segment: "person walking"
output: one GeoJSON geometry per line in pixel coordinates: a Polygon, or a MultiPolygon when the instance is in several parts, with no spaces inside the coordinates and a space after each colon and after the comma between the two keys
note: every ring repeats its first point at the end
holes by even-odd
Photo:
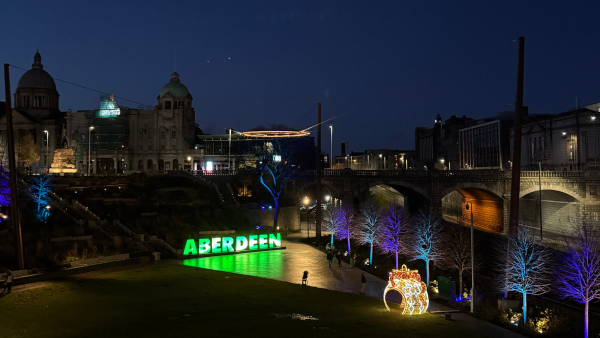
{"type": "Polygon", "coordinates": [[[11,271],[7,269],[6,273],[6,277],[4,289],[3,288],[2,295],[8,289],[7,295],[8,294],[10,294],[12,289],[12,284],[13,276],[11,271]]]}
{"type": "Polygon", "coordinates": [[[329,263],[329,266],[330,268],[333,260],[333,254],[330,250],[327,254],[327,259],[329,263]]]}
{"type": "Polygon", "coordinates": [[[360,294],[365,295],[366,282],[366,278],[364,273],[362,273],[361,278],[361,282],[362,284],[360,294]]]}
{"type": "Polygon", "coordinates": [[[342,258],[342,256],[341,252],[338,252],[337,255],[338,265],[341,269],[342,258]]]}

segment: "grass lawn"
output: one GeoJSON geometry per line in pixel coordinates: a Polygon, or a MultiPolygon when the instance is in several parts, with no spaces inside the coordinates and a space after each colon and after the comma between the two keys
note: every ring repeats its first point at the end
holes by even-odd
{"type": "Polygon", "coordinates": [[[0,337],[237,337],[395,337],[480,337],[480,335],[434,315],[402,316],[397,308],[388,313],[382,301],[361,296],[254,277],[188,267],[174,264],[157,264],[145,267],[111,273],[88,279],[68,280],[45,287],[11,294],[0,299],[0,337]],[[273,314],[301,314],[315,317],[319,320],[300,320],[287,317],[279,318],[273,314]]]}

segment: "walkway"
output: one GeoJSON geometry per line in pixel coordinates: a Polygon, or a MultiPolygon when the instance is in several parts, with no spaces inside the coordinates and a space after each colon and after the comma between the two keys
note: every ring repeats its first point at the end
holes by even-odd
{"type": "MultiPolygon", "coordinates": [[[[272,251],[243,254],[190,259],[184,260],[183,265],[273,279],[301,285],[303,271],[309,271],[308,284],[313,287],[358,294],[361,287],[361,275],[363,271],[357,268],[350,268],[349,264],[343,262],[340,268],[336,259],[330,268],[324,253],[299,241],[306,236],[306,230],[302,233],[291,234],[283,243],[287,250],[272,251]]],[[[453,320],[458,324],[480,332],[484,337],[497,337],[522,338],[523,336],[463,313],[452,313],[453,320]]],[[[369,273],[365,273],[367,280],[366,295],[373,298],[382,299],[383,292],[387,284],[387,280],[383,280],[369,273]]],[[[430,302],[429,311],[452,311],[452,309],[434,302],[430,302]]],[[[397,292],[390,292],[387,296],[388,302],[400,303],[401,297],[397,292]]]]}

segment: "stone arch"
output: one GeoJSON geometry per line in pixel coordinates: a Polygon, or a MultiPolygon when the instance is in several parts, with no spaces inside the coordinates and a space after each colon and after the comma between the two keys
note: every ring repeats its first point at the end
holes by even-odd
{"type": "Polygon", "coordinates": [[[369,189],[376,186],[380,185],[384,185],[393,188],[397,191],[404,196],[404,206],[409,212],[413,213],[420,209],[426,208],[425,209],[429,208],[430,201],[430,197],[426,190],[422,188],[406,182],[404,181],[371,181],[368,185],[369,189]]]}
{"type": "Polygon", "coordinates": [[[473,214],[473,224],[476,229],[496,233],[504,233],[504,199],[497,195],[498,194],[489,190],[470,186],[472,187],[462,187],[448,192],[449,189],[443,190],[442,201],[442,215],[447,221],[468,226],[470,226],[471,211],[473,214]],[[469,203],[470,210],[466,210],[465,205],[469,203]]]}
{"type": "MultiPolygon", "coordinates": [[[[579,202],[584,201],[585,197],[580,195],[577,191],[567,189],[562,186],[551,185],[551,186],[542,184],[542,192],[547,191],[556,191],[570,196],[579,202]]],[[[519,197],[520,199],[529,194],[534,193],[539,191],[539,187],[537,184],[529,188],[520,191],[519,197]]]]}
{"type": "MultiPolygon", "coordinates": [[[[492,194],[501,199],[503,199],[503,191],[499,189],[498,190],[494,189],[488,184],[477,182],[457,182],[457,183],[447,187],[440,189],[440,196],[445,196],[454,191],[462,189],[478,189],[486,191],[492,194]]],[[[501,188],[499,185],[497,188],[501,188]]]]}
{"type": "Polygon", "coordinates": [[[579,217],[588,216],[593,220],[597,219],[599,210],[595,205],[591,205],[587,211],[585,205],[581,203],[581,200],[576,198],[577,192],[563,191],[556,189],[543,189],[541,193],[542,201],[540,210],[539,194],[539,190],[528,189],[529,192],[523,195],[519,201],[520,206],[519,211],[520,220],[533,229],[540,229],[540,215],[544,231],[563,233],[570,230],[571,226],[577,221],[579,217]]]}

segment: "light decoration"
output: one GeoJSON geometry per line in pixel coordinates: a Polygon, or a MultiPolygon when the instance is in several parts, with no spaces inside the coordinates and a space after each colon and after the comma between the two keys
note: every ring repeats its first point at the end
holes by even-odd
{"type": "Polygon", "coordinates": [[[406,265],[402,265],[400,270],[393,269],[391,273],[390,272],[389,282],[384,292],[383,297],[384,303],[389,312],[390,310],[385,297],[389,290],[397,290],[402,296],[402,301],[401,306],[403,315],[409,315],[422,314],[427,311],[429,301],[427,291],[427,286],[422,282],[417,270],[411,270],[406,267],[406,265]]]}
{"type": "Polygon", "coordinates": [[[248,251],[281,248],[281,233],[275,234],[265,234],[245,236],[227,237],[202,238],[197,240],[191,239],[187,239],[183,254],[184,256],[193,255],[215,253],[233,253],[243,251],[248,251]]]}
{"type": "Polygon", "coordinates": [[[307,136],[311,133],[305,130],[300,131],[257,131],[237,132],[237,133],[247,137],[260,138],[279,138],[302,137],[307,136]]]}
{"type": "Polygon", "coordinates": [[[208,172],[212,172],[213,170],[213,162],[211,161],[207,161],[206,164],[206,171],[208,172]]]}
{"type": "Polygon", "coordinates": [[[114,100],[113,94],[108,95],[102,96],[100,103],[100,108],[98,111],[97,116],[102,118],[119,116],[120,114],[120,109],[117,104],[114,100]]]}

